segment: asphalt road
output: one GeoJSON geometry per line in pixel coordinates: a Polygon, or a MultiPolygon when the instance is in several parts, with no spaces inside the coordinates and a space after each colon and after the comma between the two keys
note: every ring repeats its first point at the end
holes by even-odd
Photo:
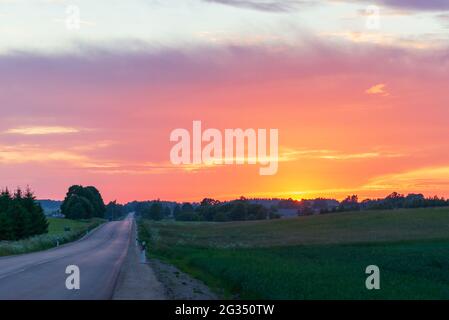
{"type": "Polygon", "coordinates": [[[45,251],[16,256],[0,258],[0,299],[54,299],[58,300],[89,299],[111,299],[120,269],[129,247],[132,227],[132,215],[125,220],[107,223],[80,240],[60,247],[45,251]],[[65,273],[68,265],[75,265],[79,267],[80,273],[80,290],[67,290],[66,285],[66,280],[69,275],[65,273]]]}

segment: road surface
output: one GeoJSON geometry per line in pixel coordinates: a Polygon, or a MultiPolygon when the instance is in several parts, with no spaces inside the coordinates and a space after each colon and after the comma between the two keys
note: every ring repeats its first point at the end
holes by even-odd
{"type": "Polygon", "coordinates": [[[133,219],[132,214],[124,220],[106,223],[81,240],[56,248],[45,251],[9,257],[0,257],[0,299],[58,299],[111,299],[122,263],[127,253],[130,242],[133,219]],[[67,290],[66,285],[66,280],[69,275],[65,273],[68,265],[77,265],[80,270],[80,290],[67,290]]]}

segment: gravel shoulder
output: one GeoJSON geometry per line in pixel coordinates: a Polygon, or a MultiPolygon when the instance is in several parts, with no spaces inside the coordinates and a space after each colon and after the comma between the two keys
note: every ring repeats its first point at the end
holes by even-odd
{"type": "Polygon", "coordinates": [[[152,259],[149,264],[156,274],[157,277],[165,287],[167,298],[173,300],[214,300],[218,299],[218,296],[210,290],[208,286],[196,279],[181,271],[172,265],[170,265],[156,259],[152,259]]]}
{"type": "Polygon", "coordinates": [[[136,226],[135,221],[133,221],[132,234],[127,254],[119,274],[112,299],[115,300],[162,300],[166,299],[165,288],[158,280],[154,272],[147,264],[141,263],[140,256],[140,251],[135,242],[136,236],[136,226]]]}
{"type": "Polygon", "coordinates": [[[182,272],[175,267],[155,259],[147,259],[146,263],[141,262],[140,250],[136,244],[136,225],[133,221],[132,235],[127,255],[120,271],[116,284],[113,296],[113,300],[213,300],[218,298],[207,286],[200,281],[193,278],[187,274],[182,272]]]}

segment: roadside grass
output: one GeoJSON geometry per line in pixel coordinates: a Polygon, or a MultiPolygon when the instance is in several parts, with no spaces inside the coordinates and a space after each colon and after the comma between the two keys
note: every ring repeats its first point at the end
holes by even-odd
{"type": "Polygon", "coordinates": [[[148,242],[149,255],[173,264],[209,285],[213,289],[226,298],[257,299],[448,299],[449,293],[449,208],[433,209],[416,209],[333,214],[271,221],[216,223],[198,223],[160,222],[140,221],[139,228],[139,238],[148,242]],[[381,290],[367,290],[365,286],[365,268],[373,264],[379,266],[381,273],[381,290]]]}
{"type": "Polygon", "coordinates": [[[79,239],[89,231],[95,228],[104,222],[105,220],[96,218],[87,220],[74,220],[55,218],[48,218],[49,224],[49,232],[46,234],[35,236],[30,238],[17,241],[0,241],[0,256],[14,255],[44,250],[55,247],[58,240],[60,245],[79,239]],[[69,227],[71,231],[64,231],[64,227],[69,227]]]}

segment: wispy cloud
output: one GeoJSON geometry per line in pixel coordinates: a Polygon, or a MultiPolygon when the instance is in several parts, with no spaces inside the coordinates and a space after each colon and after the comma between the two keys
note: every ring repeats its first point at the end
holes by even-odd
{"type": "Polygon", "coordinates": [[[81,163],[86,161],[89,159],[86,157],[72,152],[61,150],[47,150],[42,148],[38,145],[20,144],[11,146],[7,145],[0,145],[0,163],[5,164],[18,164],[32,162],[41,162],[43,163],[51,161],[66,161],[70,162],[81,163]]]}
{"type": "Polygon", "coordinates": [[[13,165],[29,163],[36,163],[52,165],[57,162],[63,162],[74,168],[109,168],[118,166],[117,162],[94,158],[75,151],[74,149],[63,149],[47,148],[37,144],[19,144],[15,145],[0,145],[0,164],[4,164],[13,165]]]}
{"type": "Polygon", "coordinates": [[[254,157],[256,158],[248,157],[241,158],[235,156],[231,158],[227,157],[220,158],[221,163],[215,163],[185,164],[175,165],[168,161],[154,162],[135,163],[126,162],[119,164],[115,167],[99,168],[94,168],[96,173],[117,174],[130,174],[134,175],[145,174],[143,175],[152,174],[162,174],[178,172],[194,173],[199,171],[212,170],[225,167],[224,163],[229,162],[237,163],[241,162],[245,164],[252,163],[256,163],[253,165],[258,165],[261,163],[276,162],[288,162],[298,160],[298,153],[292,149],[280,147],[280,151],[278,156],[254,157]]]}
{"type": "Polygon", "coordinates": [[[249,0],[204,0],[205,2],[216,3],[237,7],[257,10],[269,12],[287,12],[297,10],[299,5],[307,3],[306,1],[284,0],[249,0]]]}
{"type": "Polygon", "coordinates": [[[362,187],[365,190],[415,190],[417,191],[436,190],[440,189],[445,190],[449,182],[449,166],[437,166],[435,167],[428,167],[416,169],[404,172],[397,173],[379,176],[374,178],[368,183],[362,187]]]}
{"type": "Polygon", "coordinates": [[[366,153],[344,154],[326,155],[320,156],[321,159],[337,160],[341,160],[360,159],[364,159],[377,158],[381,156],[381,154],[376,152],[368,152],[366,153]]]}
{"type": "Polygon", "coordinates": [[[387,0],[380,0],[379,3],[392,7],[399,8],[414,10],[431,11],[449,10],[449,1],[445,0],[387,0]]]}
{"type": "Polygon", "coordinates": [[[449,13],[441,13],[443,14],[439,14],[436,16],[439,21],[442,22],[444,26],[448,29],[449,29],[449,13]]]}
{"type": "Polygon", "coordinates": [[[386,90],[386,84],[382,83],[381,84],[377,84],[371,87],[365,91],[366,94],[373,95],[389,96],[389,94],[386,90]]]}
{"type": "Polygon", "coordinates": [[[24,127],[12,128],[5,131],[4,133],[10,134],[31,135],[40,135],[59,134],[63,134],[76,133],[80,132],[80,130],[76,128],[71,127],[55,126],[34,126],[30,127],[24,127]]]}
{"type": "MultiPolygon", "coordinates": [[[[382,5],[394,8],[409,10],[420,11],[438,11],[449,10],[449,1],[445,0],[377,0],[376,3],[378,5],[382,5]]],[[[360,3],[360,0],[332,0],[337,1],[355,2],[360,3]]],[[[364,2],[368,4],[372,4],[374,2],[370,0],[364,0],[364,2]]]]}
{"type": "Polygon", "coordinates": [[[421,49],[425,49],[440,48],[446,46],[446,40],[442,39],[437,39],[429,35],[424,37],[414,36],[407,36],[384,32],[376,32],[342,31],[330,32],[329,31],[317,33],[322,37],[327,37],[349,41],[358,44],[367,44],[396,47],[398,48],[421,49]]]}
{"type": "Polygon", "coordinates": [[[336,160],[349,160],[362,159],[385,158],[392,158],[401,157],[405,155],[401,153],[383,152],[378,151],[366,152],[358,152],[354,153],[323,149],[313,149],[311,150],[292,150],[288,153],[291,160],[292,159],[308,158],[311,159],[336,160]]]}

